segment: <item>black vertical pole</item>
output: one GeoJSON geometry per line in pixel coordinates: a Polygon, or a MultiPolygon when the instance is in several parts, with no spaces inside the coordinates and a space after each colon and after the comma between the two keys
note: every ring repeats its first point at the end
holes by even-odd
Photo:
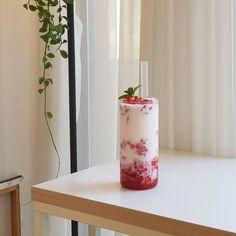
{"type": "MultiPolygon", "coordinates": [[[[73,5],[68,5],[67,15],[68,17],[68,24],[69,28],[68,33],[68,53],[69,57],[68,61],[69,75],[69,105],[70,127],[70,157],[71,173],[73,173],[77,171],[77,151],[76,120],[76,83],[75,78],[76,80],[75,73],[75,55],[74,22],[74,9],[73,5]]],[[[71,224],[72,236],[78,236],[78,223],[72,220],[71,224]]]]}

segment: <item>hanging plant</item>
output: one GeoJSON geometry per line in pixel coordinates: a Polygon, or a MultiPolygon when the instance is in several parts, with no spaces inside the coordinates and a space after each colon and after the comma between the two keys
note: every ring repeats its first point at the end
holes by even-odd
{"type": "Polygon", "coordinates": [[[53,84],[53,78],[49,77],[48,74],[49,70],[53,67],[53,60],[56,56],[56,52],[62,57],[66,59],[68,55],[67,51],[61,48],[67,43],[66,37],[66,33],[68,29],[67,8],[69,4],[73,4],[73,0],[29,0],[22,6],[27,10],[29,10],[36,13],[38,16],[40,24],[39,30],[40,34],[40,38],[44,44],[44,49],[42,59],[42,68],[43,68],[41,77],[39,79],[39,83],[40,87],[38,92],[43,95],[44,101],[44,107],[43,109],[44,117],[50,136],[52,143],[58,159],[58,163],[57,176],[58,178],[60,167],[60,157],[53,135],[49,122],[49,120],[53,118],[53,114],[47,108],[47,90],[49,86],[53,84]]]}

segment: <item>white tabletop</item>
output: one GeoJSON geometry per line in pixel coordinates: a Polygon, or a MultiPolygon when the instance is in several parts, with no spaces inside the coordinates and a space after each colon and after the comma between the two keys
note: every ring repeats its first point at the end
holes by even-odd
{"type": "Polygon", "coordinates": [[[114,162],[87,169],[71,175],[66,176],[34,186],[34,188],[46,190],[91,200],[120,207],[132,209],[143,212],[200,225],[236,233],[236,159],[231,159],[205,156],[184,152],[180,152],[162,151],[160,155],[159,170],[159,181],[158,186],[153,189],[149,190],[138,191],[125,189],[120,186],[119,179],[119,162],[114,162]]]}

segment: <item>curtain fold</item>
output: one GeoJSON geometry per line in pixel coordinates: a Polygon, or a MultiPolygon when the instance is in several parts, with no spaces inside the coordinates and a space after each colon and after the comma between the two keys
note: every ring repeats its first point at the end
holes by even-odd
{"type": "Polygon", "coordinates": [[[131,1],[133,0],[120,0],[120,18],[119,43],[119,81],[118,90],[120,95],[125,90],[131,86],[137,86],[139,83],[139,75],[140,53],[140,38],[141,16],[141,0],[131,1]]]}
{"type": "Polygon", "coordinates": [[[234,42],[234,14],[233,1],[229,0],[182,0],[178,1],[170,0],[158,0],[154,2],[154,8],[156,12],[154,19],[154,57],[153,62],[152,93],[160,99],[160,136],[161,146],[167,148],[198,152],[227,157],[235,156],[235,107],[234,58],[233,48],[234,42]]]}
{"type": "Polygon", "coordinates": [[[112,1],[104,0],[99,4],[95,1],[79,0],[77,2],[76,13],[82,25],[81,49],[79,53],[81,58],[81,80],[79,74],[77,83],[81,85],[80,94],[77,98],[78,106],[78,145],[78,168],[81,169],[111,160],[116,158],[116,134],[117,130],[116,126],[117,120],[116,116],[117,110],[117,106],[116,102],[118,91],[118,44],[117,1],[112,1]],[[100,137],[110,137],[103,139],[100,137]]]}

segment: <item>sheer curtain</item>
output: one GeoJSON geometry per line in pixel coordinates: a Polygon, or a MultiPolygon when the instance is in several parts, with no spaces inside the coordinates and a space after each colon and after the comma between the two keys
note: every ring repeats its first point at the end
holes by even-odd
{"type": "MultiPolygon", "coordinates": [[[[78,119],[77,123],[78,151],[78,169],[82,169],[117,159],[117,102],[118,94],[129,86],[138,84],[139,78],[140,16],[140,4],[141,0],[135,2],[123,0],[103,0],[99,1],[93,0],[78,0],[76,3],[76,9],[77,21],[79,22],[78,35],[82,34],[80,50],[77,50],[77,88],[77,99],[78,119]],[[120,56],[120,61],[117,60],[120,56]]],[[[79,229],[80,235],[87,235],[87,226],[80,224],[79,229]]],[[[102,235],[114,235],[114,231],[102,230],[102,235]]],[[[80,43],[76,42],[78,46],[80,43]]]]}
{"type": "Polygon", "coordinates": [[[235,114],[236,110],[235,103],[235,77],[234,72],[235,64],[234,60],[235,52],[234,44],[236,8],[233,0],[157,0],[153,1],[154,14],[153,15],[153,26],[154,34],[152,47],[153,51],[152,58],[149,59],[153,65],[152,76],[150,79],[152,83],[151,93],[160,99],[160,138],[161,146],[166,148],[183,150],[222,156],[227,157],[236,157],[236,120],[235,114]]]}
{"type": "MultiPolygon", "coordinates": [[[[81,45],[78,49],[77,57],[80,53],[81,61],[78,70],[77,82],[78,88],[78,121],[77,125],[78,143],[78,168],[81,169],[116,159],[117,149],[117,100],[118,94],[130,85],[135,85],[139,83],[139,60],[149,61],[149,95],[158,97],[160,101],[160,141],[161,147],[184,150],[223,156],[235,156],[235,98],[233,38],[235,23],[233,0],[153,0],[145,1],[119,0],[104,0],[100,1],[90,0],[77,0],[76,8],[79,24],[78,32],[82,32],[81,45]],[[147,10],[145,15],[143,9],[147,10]]],[[[86,235],[87,227],[80,227],[80,235],[86,235]]]]}
{"type": "Polygon", "coordinates": [[[140,51],[140,34],[141,12],[141,0],[131,1],[133,0],[120,0],[120,18],[119,41],[119,84],[118,82],[119,88],[119,94],[122,94],[124,90],[131,86],[137,86],[139,83],[139,73],[140,51]]]}
{"type": "Polygon", "coordinates": [[[80,51],[76,52],[81,55],[81,79],[77,79],[80,89],[80,95],[77,100],[79,110],[78,119],[78,168],[81,169],[108,161],[116,158],[116,138],[113,139],[109,137],[116,137],[117,128],[116,125],[117,121],[116,114],[117,107],[116,100],[118,92],[117,90],[118,84],[118,33],[117,28],[118,24],[117,19],[117,1],[102,0],[98,5],[96,1],[80,0],[76,2],[77,15],[81,23],[82,34],[80,51]]]}
{"type": "MultiPolygon", "coordinates": [[[[100,1],[92,0],[78,0],[76,3],[76,18],[79,23],[77,31],[80,36],[82,32],[81,41],[81,46],[77,47],[76,53],[78,58],[77,71],[77,105],[78,113],[77,126],[78,170],[86,168],[116,159],[117,129],[117,108],[118,86],[118,37],[119,15],[119,1],[113,0],[104,0],[100,1]]],[[[87,235],[88,230],[86,225],[79,224],[79,235],[87,235]]],[[[103,230],[101,235],[112,235],[110,231],[103,230]]],[[[80,43],[76,42],[78,46],[80,43]]]]}

